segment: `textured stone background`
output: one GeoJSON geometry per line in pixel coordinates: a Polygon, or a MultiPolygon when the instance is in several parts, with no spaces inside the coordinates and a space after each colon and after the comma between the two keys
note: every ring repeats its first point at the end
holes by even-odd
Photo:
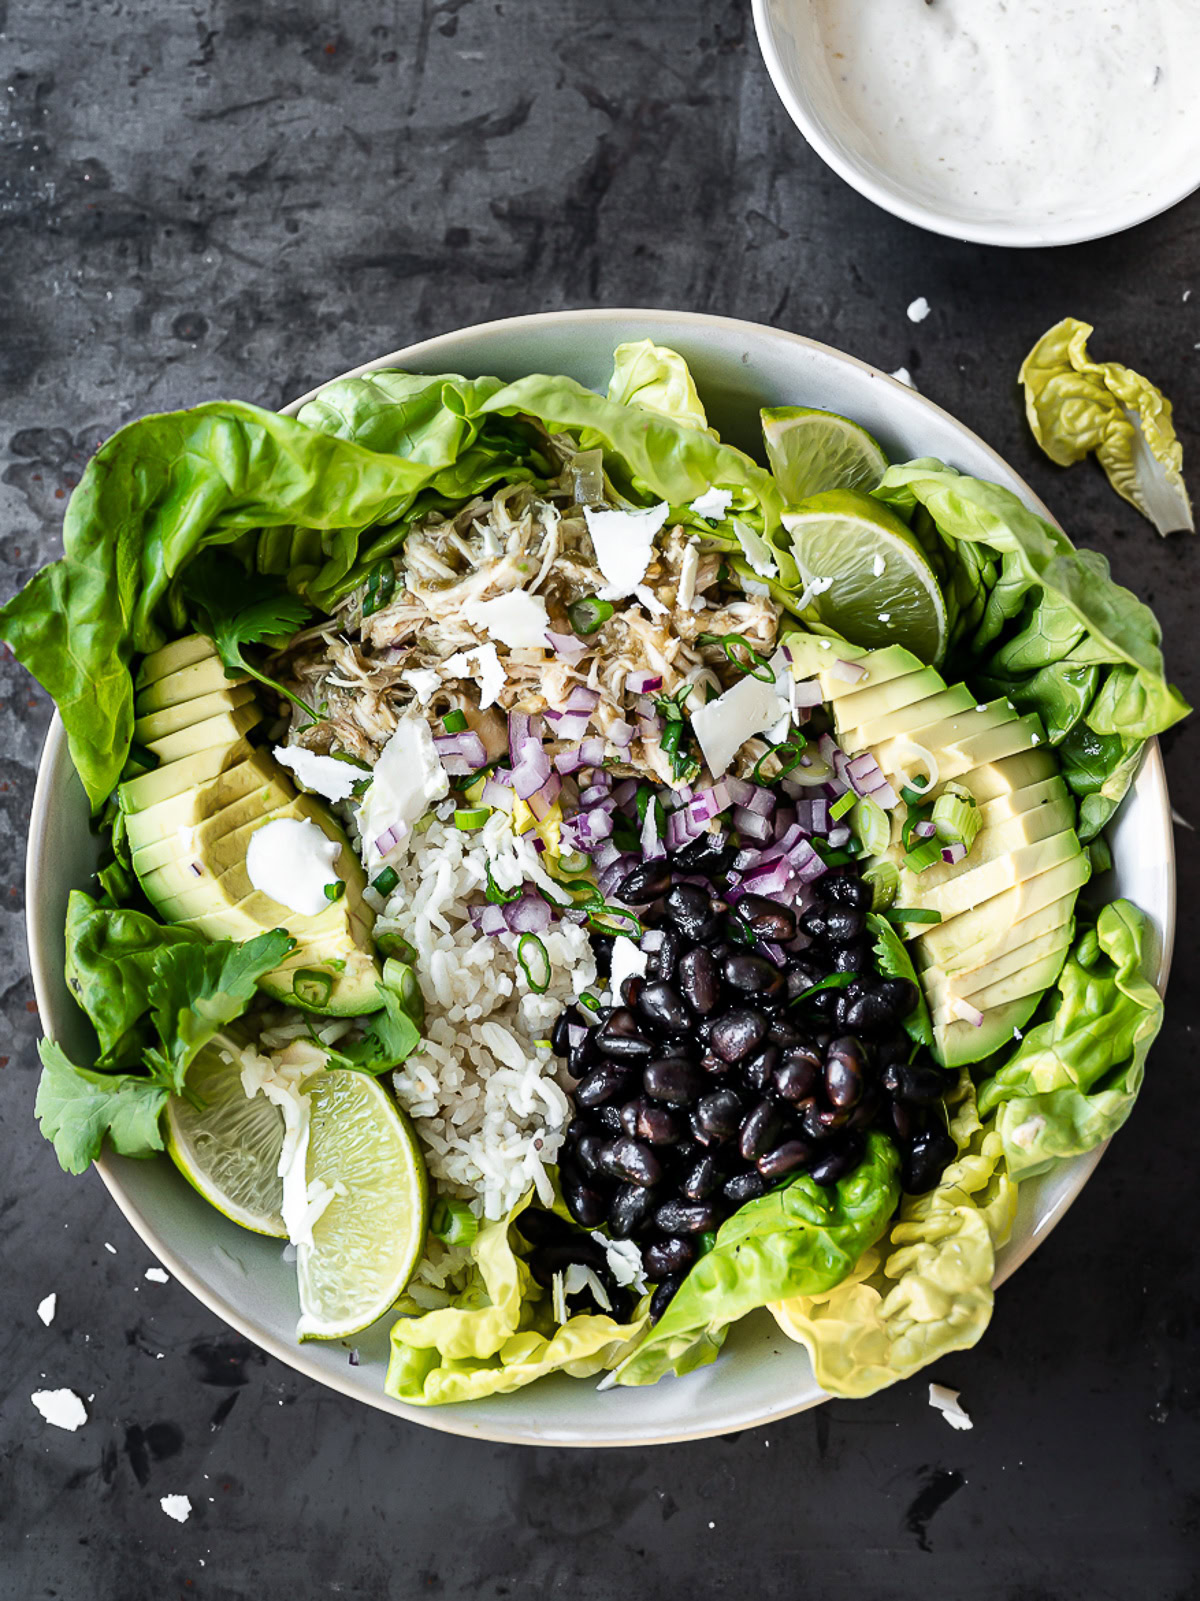
{"type": "MultiPolygon", "coordinates": [[[[925,236],[862,202],[809,154],[772,96],[742,1],[346,0],[336,9],[307,0],[12,0],[0,44],[0,394],[0,595],[56,552],[64,500],[95,443],[131,416],[226,394],[274,405],[338,370],[415,338],[493,316],[578,304],[659,305],[734,314],[814,335],[889,369],[906,364],[923,391],[975,428],[1025,473],[1074,532],[1109,553],[1119,577],[1158,606],[1176,679],[1196,699],[1196,548],[1188,538],[1161,541],[1084,466],[1064,476],[1037,455],[1025,433],[1013,377],[1031,339],[1066,311],[1098,323],[1097,353],[1131,359],[1175,397],[1191,462],[1199,461],[1200,200],[1119,239],[1054,253],[1002,253],[925,236]],[[923,293],[934,311],[915,327],[904,308],[923,293]]],[[[963,1389],[976,1430],[952,1434],[913,1384],[860,1405],[835,1404],[756,1434],[645,1453],[541,1453],[454,1441],[391,1421],[300,1380],[229,1333],[179,1287],[145,1282],[150,1259],[93,1178],[67,1180],[32,1125],[36,1028],[23,939],[22,847],[47,704],[7,656],[0,664],[0,1139],[0,1598],[105,1601],[317,1597],[714,1595],[833,1598],[1051,1601],[1199,1597],[1195,1062],[1197,841],[1179,831],[1181,920],[1169,1014],[1140,1111],[1056,1235],[1004,1291],[984,1345],[941,1365],[938,1376],[963,1389]],[[45,1426],[28,1401],[31,1389],[66,1384],[91,1397],[89,1424],[75,1436],[45,1426]],[[182,1491],[196,1506],[187,1526],[167,1521],[157,1499],[182,1491]],[[46,1330],[34,1306],[53,1289],[60,1309],[46,1330]]],[[[1200,823],[1196,729],[1167,742],[1175,804],[1200,823]]]]}

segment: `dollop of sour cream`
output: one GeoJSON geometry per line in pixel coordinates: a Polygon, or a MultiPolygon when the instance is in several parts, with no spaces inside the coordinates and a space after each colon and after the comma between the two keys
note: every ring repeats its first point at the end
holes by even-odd
{"type": "Polygon", "coordinates": [[[979,219],[1013,215],[1032,222],[1056,215],[1104,220],[1120,207],[1156,195],[1173,173],[1193,170],[1200,155],[1200,117],[1195,110],[1200,68],[1200,7],[1195,0],[792,0],[817,34],[832,91],[879,167],[920,197],[979,219]]]}
{"type": "Polygon", "coordinates": [[[253,887],[296,913],[317,917],[331,905],[325,889],[339,878],[333,867],[343,847],[309,820],[282,818],[266,824],[252,834],[247,851],[246,870],[253,887]]]}

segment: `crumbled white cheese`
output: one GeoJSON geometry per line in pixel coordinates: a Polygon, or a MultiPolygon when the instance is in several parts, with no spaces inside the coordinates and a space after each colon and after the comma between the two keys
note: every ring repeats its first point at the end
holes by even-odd
{"type": "Polygon", "coordinates": [[[1038,1114],[1024,1121],[1012,1131],[1011,1138],[1016,1145],[1023,1150],[1030,1150],[1045,1126],[1046,1120],[1043,1115],[1038,1114]]]}
{"type": "Polygon", "coordinates": [[[739,580],[741,587],[747,595],[769,598],[771,593],[768,585],[756,579],[753,579],[740,575],[739,580]]]}
{"type": "Polygon", "coordinates": [[[620,1005],[621,986],[628,977],[645,975],[649,958],[628,936],[622,935],[616,938],[611,957],[610,988],[614,1004],[620,1005]]]}
{"type": "Polygon", "coordinates": [[[919,296],[910,303],[907,308],[907,315],[910,321],[918,324],[927,318],[931,310],[930,304],[925,296],[919,296]]]}
{"type": "Polygon", "coordinates": [[[351,797],[354,786],[366,776],[364,770],[352,763],[316,753],[299,746],[276,745],[274,749],[275,759],[283,766],[291,770],[303,788],[316,793],[333,802],[343,802],[351,797]]]}
{"type": "Polygon", "coordinates": [[[407,849],[413,826],[435,802],[449,794],[449,779],[439,760],[426,718],[413,714],[402,719],[383,750],[372,774],[372,781],[356,812],[364,864],[369,875],[393,852],[407,849]],[[376,841],[392,828],[398,831],[398,839],[383,852],[376,848],[376,841]]]}
{"type": "Polygon", "coordinates": [[[1013,1031],[1013,1038],[1018,1041],[1023,1039],[1022,1031],[1018,1028],[1014,1026],[1013,1031]]]}
{"type": "Polygon", "coordinates": [[[594,1236],[604,1247],[608,1268],[619,1287],[633,1286],[639,1295],[644,1289],[647,1282],[640,1249],[631,1239],[607,1239],[598,1234],[594,1236]]]}
{"type": "Polygon", "coordinates": [[[441,675],[436,668],[413,668],[402,671],[401,678],[413,691],[422,707],[427,705],[441,685],[441,675]]]}
{"type": "Polygon", "coordinates": [[[555,1320],[561,1327],[568,1321],[569,1316],[566,1304],[565,1277],[564,1271],[559,1270],[552,1275],[551,1293],[552,1297],[552,1313],[555,1320]]]}
{"type": "Polygon", "coordinates": [[[454,654],[444,662],[442,670],[448,676],[476,679],[480,693],[480,709],[484,709],[495,703],[507,680],[494,643],[489,642],[454,654]]]}
{"type": "Polygon", "coordinates": [[[1031,733],[1030,736],[1031,743],[1036,746],[1040,743],[1040,736],[1035,733],[1031,733]]]}
{"type": "Polygon", "coordinates": [[[326,1054],[309,1040],[292,1040],[285,1050],[269,1057],[247,1048],[238,1055],[242,1085],[248,1099],[260,1092],[283,1113],[284,1135],[276,1170],[283,1183],[281,1215],[291,1243],[299,1247],[312,1245],[312,1226],[320,1212],[312,1213],[306,1176],[311,1100],[299,1087],[305,1079],[326,1065],[326,1054]]]}
{"type": "Polygon", "coordinates": [[[54,1390],[34,1391],[30,1399],[48,1424],[72,1432],[85,1424],[88,1420],[86,1409],[78,1395],[67,1387],[54,1390]]]}
{"type": "Polygon", "coordinates": [[[167,1516],[182,1524],[188,1520],[192,1510],[192,1505],[189,1497],[181,1494],[172,1494],[160,1497],[160,1507],[167,1516]]]}
{"type": "Polygon", "coordinates": [[[598,592],[601,599],[613,600],[633,595],[643,580],[650,561],[654,540],[669,516],[669,506],[666,502],[644,510],[625,511],[606,508],[584,508],[584,514],[598,564],[607,584],[598,592]]]}
{"type": "Polygon", "coordinates": [[[549,627],[549,619],[544,598],[522,590],[514,590],[489,600],[467,602],[462,609],[464,617],[473,625],[481,628],[510,648],[546,648],[545,634],[549,627]]]}
{"type": "Polygon", "coordinates": [[[668,608],[658,600],[648,585],[640,584],[633,590],[633,594],[645,608],[652,617],[666,615],[668,608]]]}
{"type": "Polygon", "coordinates": [[[959,1403],[959,1392],[931,1382],[929,1386],[929,1405],[940,1411],[951,1426],[958,1430],[968,1430],[973,1428],[972,1420],[959,1403]]]}
{"type": "Polygon", "coordinates": [[[166,1284],[170,1282],[168,1273],[160,1267],[151,1267],[145,1271],[144,1278],[149,1281],[160,1284],[166,1284]]]}
{"type": "Polygon", "coordinates": [[[343,847],[309,819],[280,818],[255,830],[250,839],[246,854],[246,873],[254,888],[282,905],[302,915],[315,917],[327,910],[331,904],[324,888],[338,879],[334,865],[343,847]]]}
{"type": "Polygon", "coordinates": [[[778,567],[766,542],[755,530],[740,519],[733,519],[733,529],[746,560],[756,574],[761,578],[775,577],[778,573],[778,567]]]}
{"type": "Polygon", "coordinates": [[[564,1278],[565,1295],[575,1295],[585,1289],[590,1290],[598,1305],[605,1311],[611,1311],[613,1305],[603,1284],[593,1269],[578,1263],[570,1263],[566,1270],[564,1278]]]}
{"type": "Polygon", "coordinates": [[[44,1325],[49,1326],[53,1321],[56,1314],[57,1297],[55,1292],[51,1292],[37,1306],[37,1315],[44,1325]]]}
{"type": "Polygon", "coordinates": [[[104,1244],[104,1249],[109,1253],[115,1255],[117,1254],[116,1248],[110,1243],[106,1241],[104,1244]]]}
{"type": "Polygon", "coordinates": [[[880,612],[878,615],[878,620],[883,623],[888,623],[890,620],[890,612],[880,612]]]}
{"type": "Polygon", "coordinates": [[[781,695],[777,686],[786,682],[788,671],[787,661],[780,649],[771,659],[770,664],[775,674],[775,683],[766,683],[756,676],[748,675],[718,698],[694,710],[691,715],[692,727],[712,776],[717,779],[727,770],[737,751],[749,739],[772,728],[790,714],[790,702],[781,695]]]}
{"type": "Polygon", "coordinates": [[[732,492],[715,487],[711,487],[690,504],[690,510],[700,516],[713,521],[721,521],[727,513],[734,497],[732,492]]]}
{"type": "Polygon", "coordinates": [[[890,374],[891,377],[901,383],[915,390],[917,387],[907,368],[901,366],[890,374]]]}
{"type": "Polygon", "coordinates": [[[677,591],[677,607],[683,611],[694,611],[695,587],[699,563],[699,543],[693,539],[686,544],[680,565],[680,574],[677,591]]]}
{"type": "Polygon", "coordinates": [[[872,560],[872,571],[874,576],[878,577],[882,576],[885,570],[885,561],[882,555],[877,553],[872,560]]]}

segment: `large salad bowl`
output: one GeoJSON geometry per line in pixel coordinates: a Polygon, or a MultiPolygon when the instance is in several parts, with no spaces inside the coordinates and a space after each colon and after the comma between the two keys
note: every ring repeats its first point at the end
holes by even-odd
{"type": "MultiPolygon", "coordinates": [[[[388,1319],[348,1344],[296,1344],[296,1275],[278,1240],[248,1234],[210,1208],[165,1158],[139,1162],[107,1154],[98,1166],[111,1195],[137,1232],[173,1274],[218,1316],[292,1368],[353,1398],[440,1430],[498,1441],[582,1446],[647,1444],[702,1437],[765,1424],[822,1402],[805,1349],[787,1340],[764,1311],[735,1327],[720,1361],[688,1376],[645,1389],[607,1389],[556,1377],[507,1396],[419,1410],[384,1394],[388,1319]]],[[[694,314],[634,310],[561,312],[503,320],[449,333],[383,356],[355,371],[392,366],[430,373],[494,374],[508,381],[532,372],[566,373],[589,386],[603,388],[616,344],[647,337],[680,351],[690,365],[714,426],[731,442],[757,452],[759,407],[786,404],[820,407],[853,417],[877,437],[892,460],[934,455],[967,473],[999,482],[1047,516],[1028,486],[981,440],[930,401],[866,364],[807,338],[749,323],[694,314]]],[[[28,924],[33,980],[44,1029],[68,1049],[86,1049],[85,1027],[63,980],[65,910],[70,889],[85,886],[96,862],[84,791],[70,761],[63,727],[56,717],[46,741],[34,800],[28,854],[28,924]]],[[[1169,807],[1159,747],[1150,741],[1134,786],[1109,833],[1113,858],[1109,894],[1130,896],[1147,914],[1156,933],[1150,971],[1161,991],[1166,982],[1174,927],[1174,870],[1169,807]]],[[[1004,1281],[1040,1245],[1083,1188],[1103,1152],[1098,1148],[1022,1185],[1017,1227],[998,1259],[996,1283],[1004,1281]]]]}

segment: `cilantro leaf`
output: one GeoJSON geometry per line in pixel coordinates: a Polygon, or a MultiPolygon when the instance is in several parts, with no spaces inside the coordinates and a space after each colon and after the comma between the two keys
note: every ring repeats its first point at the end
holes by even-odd
{"type": "Polygon", "coordinates": [[[82,1173],[99,1154],[106,1134],[118,1154],[134,1157],[147,1156],[164,1148],[158,1122],[169,1092],[165,1085],[127,1073],[111,1074],[99,1073],[76,1066],[57,1043],[45,1038],[38,1043],[43,1067],[34,1109],[44,1136],[53,1143],[60,1164],[67,1173],[82,1173]]]}
{"type": "Polygon", "coordinates": [[[229,677],[246,673],[297,704],[315,722],[320,720],[316,712],[284,685],[262,673],[245,657],[242,646],[295,633],[311,615],[312,606],[260,575],[246,572],[238,563],[227,557],[212,554],[190,564],[183,579],[183,589],[198,611],[204,630],[212,639],[229,677]]]}
{"type": "Polygon", "coordinates": [[[411,966],[396,959],[390,959],[384,963],[383,982],[377,986],[384,1010],[373,1016],[362,1037],[338,1050],[327,1047],[331,1063],[377,1075],[399,1065],[417,1048],[421,1040],[421,1025],[424,1020],[424,1002],[415,973],[411,966]]]}
{"type": "Polygon", "coordinates": [[[902,1024],[912,1040],[931,1048],[934,1042],[932,1021],[928,1005],[907,948],[891,924],[879,914],[873,913],[867,917],[868,928],[875,940],[874,951],[879,971],[886,977],[906,979],[916,987],[918,1003],[902,1024]]]}

